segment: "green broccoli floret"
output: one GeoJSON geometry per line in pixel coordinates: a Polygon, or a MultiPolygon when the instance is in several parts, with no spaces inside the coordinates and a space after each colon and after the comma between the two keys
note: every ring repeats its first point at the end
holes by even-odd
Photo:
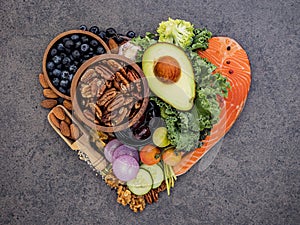
{"type": "Polygon", "coordinates": [[[193,25],[189,22],[183,20],[177,19],[174,20],[170,18],[168,19],[170,20],[161,22],[158,27],[157,32],[159,35],[159,42],[166,42],[174,44],[181,47],[185,49],[192,44],[194,35],[194,29],[193,25]]]}

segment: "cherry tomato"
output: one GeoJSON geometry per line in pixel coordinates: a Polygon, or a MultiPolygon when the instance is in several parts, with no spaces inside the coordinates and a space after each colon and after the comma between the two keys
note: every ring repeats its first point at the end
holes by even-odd
{"type": "Polygon", "coordinates": [[[148,144],[141,149],[139,155],[140,153],[140,158],[141,162],[147,165],[153,165],[158,163],[161,159],[161,153],[160,149],[155,146],[148,144]]]}
{"type": "Polygon", "coordinates": [[[174,166],[178,164],[180,162],[182,157],[180,152],[175,151],[175,149],[174,148],[170,148],[172,149],[165,150],[162,155],[162,159],[166,164],[170,166],[174,166]]]}

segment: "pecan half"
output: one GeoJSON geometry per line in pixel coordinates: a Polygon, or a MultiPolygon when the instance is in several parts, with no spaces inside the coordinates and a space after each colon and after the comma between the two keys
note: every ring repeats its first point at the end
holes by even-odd
{"type": "Polygon", "coordinates": [[[139,76],[136,74],[138,73],[136,73],[132,70],[128,70],[127,75],[126,73],[126,78],[132,82],[133,82],[139,79],[139,76]]]}
{"type": "Polygon", "coordinates": [[[107,68],[107,67],[100,65],[95,67],[95,71],[102,77],[106,80],[113,80],[114,78],[114,73],[107,68]]]}
{"type": "Polygon", "coordinates": [[[118,82],[119,81],[127,87],[129,86],[129,82],[128,81],[120,72],[116,72],[116,77],[118,82]]]}
{"type": "Polygon", "coordinates": [[[110,102],[110,103],[107,107],[107,111],[110,112],[114,111],[121,107],[124,103],[125,100],[123,95],[119,94],[114,100],[110,102]]]}
{"type": "Polygon", "coordinates": [[[87,83],[97,76],[97,74],[96,74],[94,69],[89,69],[85,71],[81,78],[81,81],[85,83],[87,83]]]}
{"type": "Polygon", "coordinates": [[[128,109],[126,107],[122,107],[119,111],[116,117],[112,119],[112,123],[113,125],[117,125],[121,123],[122,123],[126,116],[128,112],[128,109]]]}
{"type": "Polygon", "coordinates": [[[117,94],[117,92],[115,88],[111,88],[107,90],[101,97],[101,98],[98,99],[97,103],[99,106],[103,106],[104,105],[109,101],[113,99],[117,94]]]}
{"type": "Polygon", "coordinates": [[[92,87],[88,84],[81,84],[80,90],[81,92],[82,97],[87,98],[88,98],[92,97],[91,88],[92,87]]]}
{"type": "Polygon", "coordinates": [[[113,81],[113,85],[116,89],[120,91],[121,89],[119,82],[115,79],[113,81]]]}
{"type": "Polygon", "coordinates": [[[116,61],[112,59],[108,59],[110,60],[107,60],[107,64],[118,71],[120,71],[122,75],[126,76],[126,72],[123,66],[116,61]]]}
{"type": "Polygon", "coordinates": [[[106,125],[110,126],[111,124],[111,113],[104,113],[106,114],[102,115],[101,121],[106,125]]]}
{"type": "Polygon", "coordinates": [[[93,96],[97,96],[97,93],[100,86],[104,84],[104,81],[97,78],[94,78],[91,83],[90,85],[91,95],[93,96]]]}
{"type": "Polygon", "coordinates": [[[95,105],[95,113],[98,119],[101,120],[102,116],[102,112],[100,108],[96,103],[95,105]]]}
{"type": "Polygon", "coordinates": [[[107,87],[105,84],[102,84],[99,88],[96,96],[98,97],[96,98],[100,98],[103,94],[105,91],[107,87]]]}

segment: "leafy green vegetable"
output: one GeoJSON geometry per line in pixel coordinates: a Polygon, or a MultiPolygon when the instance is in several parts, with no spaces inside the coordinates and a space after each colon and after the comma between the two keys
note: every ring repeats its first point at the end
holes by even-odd
{"type": "Polygon", "coordinates": [[[131,43],[135,45],[140,46],[142,49],[137,53],[136,62],[140,62],[142,61],[142,57],[144,52],[147,48],[153,44],[157,43],[158,42],[154,39],[156,35],[152,33],[148,32],[147,31],[145,37],[143,37],[139,36],[132,39],[131,38],[131,43]]]}
{"type": "Polygon", "coordinates": [[[166,42],[174,44],[181,47],[185,49],[189,46],[190,46],[193,41],[194,34],[194,30],[193,25],[189,22],[182,20],[178,19],[174,20],[170,18],[168,19],[170,20],[161,22],[158,27],[157,32],[159,35],[159,42],[166,42]]]}
{"type": "Polygon", "coordinates": [[[186,151],[190,151],[194,149],[199,146],[200,133],[199,132],[199,127],[197,123],[197,119],[192,112],[182,112],[177,110],[167,103],[163,101],[159,98],[155,96],[150,97],[160,108],[161,116],[165,123],[166,127],[168,131],[168,138],[170,141],[171,145],[176,146],[177,149],[186,151]]]}
{"type": "Polygon", "coordinates": [[[193,41],[191,45],[190,49],[193,50],[199,49],[204,50],[208,48],[208,40],[212,37],[212,33],[205,28],[204,29],[200,29],[196,28],[198,29],[194,29],[194,34],[193,41]]]}

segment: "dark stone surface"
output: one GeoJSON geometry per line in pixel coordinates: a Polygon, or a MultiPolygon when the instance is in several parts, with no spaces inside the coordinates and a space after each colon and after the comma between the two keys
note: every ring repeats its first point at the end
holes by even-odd
{"type": "Polygon", "coordinates": [[[0,224],[300,224],[300,186],[299,147],[300,143],[299,130],[300,124],[299,79],[300,23],[299,16],[300,4],[297,0],[281,1],[216,1],[178,1],[98,1],[94,0],[82,1],[58,1],[25,0],[21,1],[1,1],[0,17],[1,53],[0,74],[1,78],[0,95],[1,147],[0,160],[1,189],[0,194],[0,224]],[[169,17],[180,18],[193,22],[197,27],[207,26],[215,35],[224,35],[236,39],[246,50],[249,55],[252,71],[252,83],[247,103],[241,115],[224,139],[214,161],[210,165],[198,164],[189,172],[178,179],[170,197],[165,193],[160,195],[159,203],[148,206],[144,212],[135,215],[131,210],[116,203],[116,193],[108,188],[91,170],[84,162],[79,161],[75,153],[71,151],[48,124],[46,118],[48,111],[39,106],[42,99],[42,90],[37,79],[41,69],[42,56],[47,45],[58,33],[77,27],[82,24],[99,26],[103,28],[114,27],[120,32],[135,31],[140,34],[155,30],[160,21],[165,20],[169,17]]]}

